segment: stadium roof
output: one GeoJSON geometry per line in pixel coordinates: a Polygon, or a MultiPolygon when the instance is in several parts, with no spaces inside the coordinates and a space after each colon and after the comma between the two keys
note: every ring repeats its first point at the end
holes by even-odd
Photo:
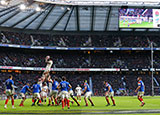
{"type": "Polygon", "coordinates": [[[94,6],[92,5],[97,6],[125,6],[123,5],[128,6],[152,6],[156,7],[155,6],[159,7],[160,5],[160,1],[158,0],[33,0],[35,1],[47,3],[57,4],[66,5],[77,5],[94,6]]]}
{"type": "Polygon", "coordinates": [[[0,30],[7,29],[13,29],[28,30],[51,31],[49,32],[58,31],[104,31],[102,32],[109,31],[159,31],[159,29],[119,29],[118,18],[118,10],[121,6],[80,6],[74,5],[76,6],[65,5],[61,5],[47,4],[44,10],[45,11],[42,11],[38,12],[32,9],[25,10],[21,10],[19,7],[20,2],[18,1],[20,0],[14,0],[16,1],[9,5],[11,6],[5,7],[0,6],[0,30]]]}

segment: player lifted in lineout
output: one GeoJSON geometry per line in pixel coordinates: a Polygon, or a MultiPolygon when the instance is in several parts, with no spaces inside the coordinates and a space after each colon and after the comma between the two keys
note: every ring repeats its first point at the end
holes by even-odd
{"type": "Polygon", "coordinates": [[[142,97],[143,97],[145,89],[145,86],[142,80],[142,77],[139,77],[137,78],[138,82],[138,86],[136,90],[135,91],[137,94],[137,97],[140,102],[141,102],[141,104],[142,108],[145,104],[142,97]],[[137,93],[137,92],[138,92],[139,93],[137,93]]]}
{"type": "Polygon", "coordinates": [[[50,77],[49,73],[52,66],[53,62],[50,56],[46,56],[45,61],[47,64],[44,72],[43,73],[42,77],[42,81],[47,81],[51,78],[50,77]]]}
{"type": "Polygon", "coordinates": [[[105,91],[105,96],[107,103],[106,107],[107,106],[111,105],[110,104],[108,97],[110,97],[113,103],[113,106],[116,106],[115,101],[113,98],[114,94],[114,92],[110,84],[106,81],[104,81],[105,88],[106,92],[105,91]]]}

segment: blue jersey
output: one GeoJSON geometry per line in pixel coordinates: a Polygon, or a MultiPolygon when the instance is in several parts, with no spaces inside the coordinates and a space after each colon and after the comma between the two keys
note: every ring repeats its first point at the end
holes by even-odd
{"type": "Polygon", "coordinates": [[[28,87],[30,86],[27,85],[23,86],[23,87],[20,92],[25,94],[28,90],[30,88],[28,87]]]}
{"type": "Polygon", "coordinates": [[[68,93],[69,85],[70,85],[69,82],[65,81],[62,81],[61,83],[60,81],[61,91],[67,91],[68,93]]]}
{"type": "Polygon", "coordinates": [[[108,83],[106,83],[106,91],[108,91],[109,89],[110,86],[110,90],[109,92],[113,92],[113,90],[110,84],[108,83]]]}
{"type": "Polygon", "coordinates": [[[144,84],[142,80],[141,79],[138,83],[138,86],[140,86],[140,89],[138,91],[144,92],[144,84]]]}
{"type": "Polygon", "coordinates": [[[54,81],[52,85],[52,90],[58,90],[58,88],[57,88],[59,83],[56,81],[54,81]]]}
{"type": "Polygon", "coordinates": [[[91,91],[89,87],[88,83],[84,83],[84,87],[88,88],[86,90],[86,92],[90,92],[91,91]]]}
{"type": "Polygon", "coordinates": [[[33,87],[33,93],[40,93],[41,92],[41,88],[39,84],[34,84],[33,87]]]}
{"type": "Polygon", "coordinates": [[[12,90],[12,85],[14,85],[14,84],[13,80],[9,79],[7,81],[6,79],[5,86],[6,84],[6,89],[8,89],[12,90]]]}

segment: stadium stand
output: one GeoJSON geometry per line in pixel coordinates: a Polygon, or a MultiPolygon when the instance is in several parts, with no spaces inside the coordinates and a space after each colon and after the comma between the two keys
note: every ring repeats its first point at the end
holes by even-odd
{"type": "Polygon", "coordinates": [[[155,35],[144,35],[146,36],[138,35],[115,35],[54,35],[36,34],[27,34],[23,33],[7,32],[1,32],[0,37],[0,43],[3,44],[16,44],[20,45],[39,46],[47,46],[66,47],[150,47],[150,43],[153,42],[154,47],[159,47],[160,45],[160,43],[159,36],[155,35]]]}
{"type": "MultiPolygon", "coordinates": [[[[46,55],[50,55],[52,57],[54,64],[53,62],[53,67],[56,68],[122,68],[126,69],[139,68],[150,68],[150,53],[149,51],[144,53],[145,52],[131,52],[125,51],[127,52],[121,51],[115,51],[111,52],[107,51],[96,51],[98,52],[92,51],[60,51],[62,52],[54,51],[42,51],[44,50],[34,52],[33,50],[27,50],[19,49],[14,50],[14,49],[6,51],[6,49],[1,48],[0,54],[1,52],[0,59],[0,65],[8,66],[12,66],[31,67],[45,67],[45,61],[44,59],[46,55]]],[[[159,62],[158,59],[155,63],[159,62]]],[[[155,55],[156,58],[159,55],[155,55]]]]}

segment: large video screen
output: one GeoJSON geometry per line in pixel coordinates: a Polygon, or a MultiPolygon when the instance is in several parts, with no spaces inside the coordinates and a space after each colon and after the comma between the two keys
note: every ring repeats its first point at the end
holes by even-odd
{"type": "Polygon", "coordinates": [[[128,8],[126,9],[123,8],[119,9],[119,28],[160,28],[160,9],[142,9],[128,8]]]}

